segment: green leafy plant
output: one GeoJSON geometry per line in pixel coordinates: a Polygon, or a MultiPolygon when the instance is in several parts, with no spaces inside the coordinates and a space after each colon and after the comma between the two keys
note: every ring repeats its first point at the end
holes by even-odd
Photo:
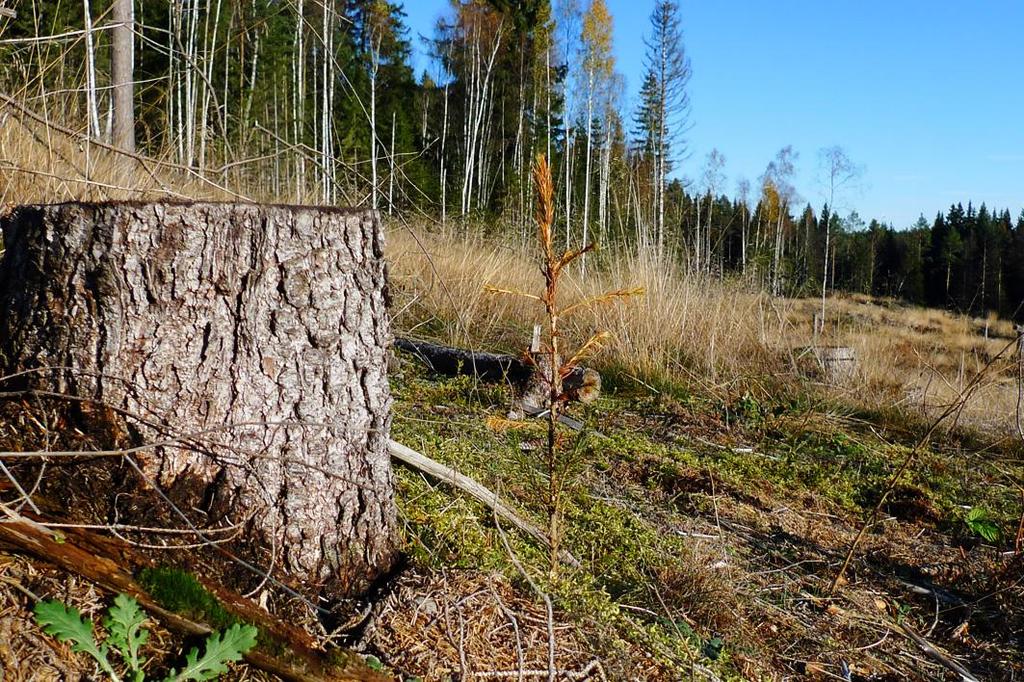
{"type": "MultiPolygon", "coordinates": [[[[119,593],[102,621],[108,635],[102,644],[97,641],[93,623],[84,619],[80,611],[57,600],[49,600],[38,603],[34,610],[36,620],[44,632],[63,642],[70,642],[72,651],[89,654],[112,681],[130,680],[134,682],[143,682],[146,676],[142,669],[146,662],[140,651],[149,638],[149,631],[144,628],[147,618],[134,598],[119,593]],[[128,671],[122,679],[107,656],[112,650],[118,653],[128,671]]],[[[237,661],[256,644],[257,629],[250,625],[236,624],[223,631],[211,633],[205,642],[204,653],[200,655],[198,647],[193,647],[185,657],[185,665],[180,672],[172,669],[163,682],[177,682],[211,680],[227,672],[227,663],[237,661]]]]}
{"type": "Polygon", "coordinates": [[[194,646],[186,656],[186,667],[178,674],[172,668],[171,675],[165,678],[165,682],[191,680],[211,680],[228,671],[226,663],[237,661],[256,644],[257,629],[250,625],[236,624],[221,633],[215,632],[210,634],[206,641],[204,654],[200,657],[198,648],[194,646]]]}
{"type": "Polygon", "coordinates": [[[140,657],[139,651],[149,638],[149,631],[142,628],[146,620],[145,616],[134,599],[123,594],[115,596],[114,604],[109,610],[103,621],[108,633],[107,642],[114,645],[121,654],[123,659],[130,670],[135,672],[135,679],[141,679],[142,675],[141,671],[144,659],[140,657]]]}
{"type": "Polygon", "coordinates": [[[964,518],[965,525],[975,534],[988,542],[995,542],[999,540],[1001,536],[1000,528],[989,518],[988,513],[984,508],[978,507],[973,507],[967,513],[964,518]]]}

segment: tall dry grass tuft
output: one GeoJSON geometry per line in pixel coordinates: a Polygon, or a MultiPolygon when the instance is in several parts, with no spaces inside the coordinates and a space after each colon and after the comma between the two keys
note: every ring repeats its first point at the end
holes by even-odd
{"type": "Polygon", "coordinates": [[[51,121],[11,98],[0,95],[0,205],[81,201],[137,200],[146,199],[219,200],[246,197],[244,190],[224,186],[190,169],[181,167],[162,159],[123,153],[102,142],[90,141],[59,123],[51,121]]]}
{"type": "MultiPolygon", "coordinates": [[[[601,298],[609,292],[646,291],[627,305],[590,307],[564,320],[562,331],[566,337],[586,339],[603,330],[610,333],[597,360],[645,381],[680,376],[716,385],[740,378],[790,371],[787,348],[788,302],[749,291],[737,284],[690,278],[678,268],[659,259],[624,255],[610,258],[607,267],[581,279],[575,269],[563,272],[561,288],[564,306],[601,298]]],[[[519,349],[533,325],[542,322],[542,314],[527,300],[486,295],[483,288],[487,283],[508,291],[531,291],[537,278],[537,265],[523,253],[473,232],[457,239],[420,230],[416,241],[403,229],[393,229],[388,234],[392,282],[398,294],[395,323],[402,333],[436,337],[453,344],[519,349]]]]}

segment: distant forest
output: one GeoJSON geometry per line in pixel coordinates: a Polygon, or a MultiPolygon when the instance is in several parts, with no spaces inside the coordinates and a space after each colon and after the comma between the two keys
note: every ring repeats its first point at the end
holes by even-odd
{"type": "MultiPolygon", "coordinates": [[[[716,150],[700,161],[687,155],[690,63],[685,52],[685,16],[675,0],[656,0],[645,35],[646,65],[639,106],[627,112],[612,43],[613,18],[602,0],[453,0],[431,35],[412,37],[399,3],[382,0],[179,0],[135,3],[134,128],[138,151],[166,158],[233,187],[258,188],[260,198],[373,206],[389,217],[451,230],[481,229],[519,245],[532,238],[530,165],[538,154],[547,155],[554,170],[558,239],[573,246],[596,239],[604,248],[589,268],[628,249],[676,261],[698,276],[741,277],[780,295],[821,295],[822,288],[887,296],[977,314],[990,312],[1021,320],[1024,297],[1024,212],[958,203],[905,229],[808,205],[792,186],[799,155],[789,146],[779,151],[759,178],[726,187],[725,160],[716,150]],[[412,71],[412,40],[421,40],[431,59],[423,74],[412,71]]],[[[111,140],[110,39],[112,1],[33,0],[20,3],[16,19],[0,19],[0,89],[50,117],[100,140],[111,140]]],[[[825,150],[827,194],[835,205],[849,205],[857,169],[840,149],[825,150]]]]}

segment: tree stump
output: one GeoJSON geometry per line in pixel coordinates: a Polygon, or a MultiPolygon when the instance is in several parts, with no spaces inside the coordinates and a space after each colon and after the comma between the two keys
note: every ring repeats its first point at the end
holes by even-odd
{"type": "Polygon", "coordinates": [[[824,378],[828,383],[839,385],[847,384],[855,377],[857,368],[857,360],[855,350],[850,347],[832,346],[834,347],[818,347],[814,349],[815,354],[823,372],[824,378]]]}
{"type": "Polygon", "coordinates": [[[387,447],[391,401],[386,374],[386,349],[390,341],[381,230],[374,213],[340,209],[215,203],[68,203],[17,208],[0,221],[6,252],[0,266],[0,374],[44,368],[21,376],[24,386],[94,399],[147,420],[140,432],[147,438],[167,437],[157,424],[181,434],[246,424],[215,435],[242,453],[232,461],[216,460],[193,449],[164,447],[143,456],[146,470],[163,487],[196,491],[196,505],[214,498],[221,513],[235,521],[248,519],[246,539],[273,546],[289,572],[318,592],[339,596],[354,595],[391,567],[395,554],[394,486],[387,447]]]}

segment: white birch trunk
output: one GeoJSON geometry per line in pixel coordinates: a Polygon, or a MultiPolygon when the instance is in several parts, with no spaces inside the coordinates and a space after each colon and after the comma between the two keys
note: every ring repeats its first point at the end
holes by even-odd
{"type": "MultiPolygon", "coordinates": [[[[591,70],[588,74],[587,126],[586,135],[586,145],[584,191],[583,224],[582,245],[584,246],[588,243],[589,233],[589,216],[591,173],[593,107],[595,80],[595,73],[591,70]]],[[[586,253],[581,257],[581,270],[584,277],[586,273],[586,253]]]]}
{"type": "Polygon", "coordinates": [[[393,111],[392,119],[389,164],[390,168],[388,194],[388,208],[387,210],[388,216],[392,216],[393,206],[393,198],[395,174],[395,140],[396,112],[393,111]]]}
{"type": "Polygon", "coordinates": [[[87,89],[86,93],[90,135],[94,139],[99,139],[101,132],[99,119],[95,62],[95,52],[91,11],[89,0],[83,0],[86,57],[87,89]]]}

